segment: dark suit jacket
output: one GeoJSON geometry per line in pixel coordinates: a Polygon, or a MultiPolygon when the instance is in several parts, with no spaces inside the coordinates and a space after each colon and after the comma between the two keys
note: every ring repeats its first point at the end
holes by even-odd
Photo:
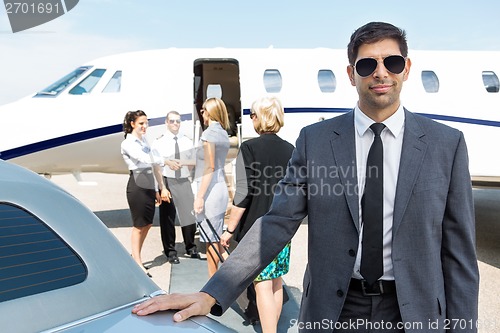
{"type": "MultiPolygon", "coordinates": [[[[293,236],[304,218],[308,215],[308,263],[304,278],[302,300],[299,319],[303,332],[318,332],[320,328],[332,332],[332,326],[317,326],[327,322],[336,322],[342,309],[353,270],[359,238],[359,219],[354,126],[354,112],[348,113],[304,128],[301,132],[284,178],[277,189],[270,212],[256,222],[227,261],[202,290],[213,296],[219,302],[212,311],[226,310],[260,271],[266,266],[293,236]]],[[[405,110],[405,127],[393,219],[392,258],[399,306],[403,322],[422,324],[420,331],[410,329],[405,332],[429,332],[429,322],[452,320],[463,320],[474,323],[477,319],[479,279],[475,250],[475,229],[473,201],[466,146],[462,132],[405,110]]],[[[477,332],[470,328],[459,332],[477,332]]],[[[445,332],[442,328],[431,332],[445,332]]]]}

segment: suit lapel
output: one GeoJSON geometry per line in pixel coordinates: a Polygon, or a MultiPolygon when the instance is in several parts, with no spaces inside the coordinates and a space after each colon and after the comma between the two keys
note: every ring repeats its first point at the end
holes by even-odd
{"type": "Polygon", "coordinates": [[[415,118],[413,114],[409,112],[405,108],[405,126],[398,178],[396,191],[394,212],[393,219],[393,234],[395,234],[401,222],[416,181],[418,175],[421,168],[427,147],[427,144],[424,139],[425,133],[415,118]]]}
{"type": "Polygon", "coordinates": [[[340,180],[345,190],[344,193],[351,216],[355,225],[359,233],[359,209],[357,185],[358,183],[357,176],[355,145],[354,113],[352,111],[342,116],[338,116],[340,121],[336,122],[334,127],[331,142],[330,140],[333,154],[334,164],[338,169],[340,180]]]}

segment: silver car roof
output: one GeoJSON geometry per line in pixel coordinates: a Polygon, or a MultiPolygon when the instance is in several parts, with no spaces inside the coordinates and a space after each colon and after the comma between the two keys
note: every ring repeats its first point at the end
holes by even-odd
{"type": "Polygon", "coordinates": [[[125,249],[103,223],[77,199],[45,178],[30,171],[0,160],[0,202],[13,204],[25,209],[42,221],[59,235],[82,259],[88,270],[88,277],[81,283],[67,287],[3,302],[0,302],[0,326],[4,332],[31,332],[54,327],[123,306],[147,297],[160,289],[141,269],[131,258],[125,249]]]}

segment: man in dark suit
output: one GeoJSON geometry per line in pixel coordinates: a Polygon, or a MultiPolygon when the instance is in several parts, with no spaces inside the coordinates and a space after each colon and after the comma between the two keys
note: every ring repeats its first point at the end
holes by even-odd
{"type": "Polygon", "coordinates": [[[178,322],[196,314],[223,313],[259,272],[283,247],[293,236],[304,218],[308,215],[308,264],[306,269],[298,327],[300,332],[445,332],[476,332],[479,278],[475,249],[475,227],[472,192],[466,145],[461,132],[408,111],[401,105],[400,94],[403,83],[408,77],[411,65],[404,31],[388,23],[372,22],[358,29],[352,34],[348,49],[349,64],[347,70],[352,85],[357,88],[359,102],[352,112],[306,127],[301,132],[284,178],[278,186],[270,211],[255,224],[219,271],[198,294],[159,296],[136,307],[133,311],[141,316],[162,309],[183,309],[173,316],[178,322]]]}

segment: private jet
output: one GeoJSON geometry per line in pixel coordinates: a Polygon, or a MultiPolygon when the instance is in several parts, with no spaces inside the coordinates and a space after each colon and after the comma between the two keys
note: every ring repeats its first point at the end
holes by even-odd
{"type": "MultiPolygon", "coordinates": [[[[320,48],[312,49],[271,49],[179,49],[175,48],[123,53],[89,61],[47,87],[22,99],[0,107],[0,113],[5,120],[14,117],[21,120],[21,126],[4,126],[0,146],[0,158],[21,165],[43,175],[72,173],[76,176],[83,172],[126,173],[126,167],[120,154],[120,143],[123,139],[122,122],[126,111],[141,109],[147,113],[150,126],[147,136],[151,139],[163,134],[166,112],[173,110],[180,112],[183,123],[181,130],[196,142],[204,126],[199,122],[201,105],[207,97],[216,96],[222,98],[227,105],[232,127],[227,133],[239,142],[256,136],[248,114],[253,100],[266,95],[274,95],[281,99],[285,108],[285,125],[279,135],[293,144],[302,127],[349,111],[356,105],[357,95],[346,74],[347,59],[346,50],[320,48]]],[[[457,128],[465,134],[469,152],[471,173],[475,180],[485,183],[495,182],[500,175],[500,155],[489,149],[496,142],[500,142],[500,60],[500,52],[460,51],[433,51],[409,50],[412,63],[411,72],[403,90],[402,101],[407,109],[457,128]]]]}

